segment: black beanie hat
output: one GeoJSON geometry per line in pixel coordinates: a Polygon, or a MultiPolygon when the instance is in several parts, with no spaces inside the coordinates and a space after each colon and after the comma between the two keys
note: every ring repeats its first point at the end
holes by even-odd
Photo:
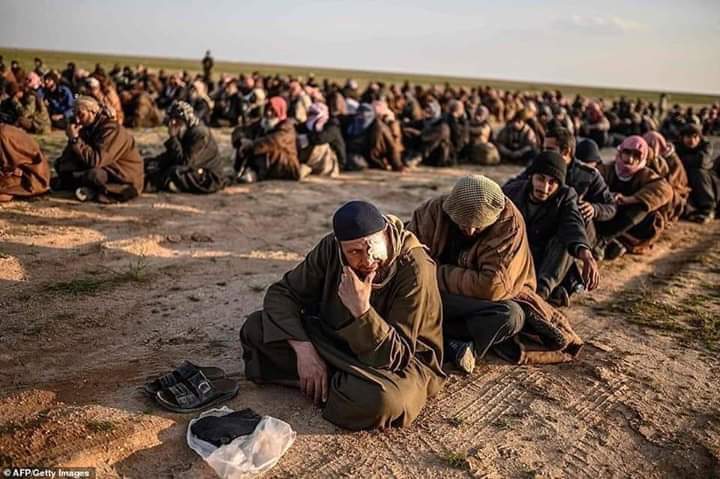
{"type": "Polygon", "coordinates": [[[541,174],[551,176],[557,179],[561,185],[565,185],[565,179],[567,172],[567,166],[562,156],[558,153],[554,151],[543,151],[535,157],[528,171],[531,174],[541,174]]]}
{"type": "Polygon", "coordinates": [[[346,203],[336,211],[333,217],[333,228],[335,236],[339,241],[349,241],[368,236],[383,230],[386,225],[386,221],[382,214],[375,206],[368,202],[355,200],[346,203]]]}
{"type": "Polygon", "coordinates": [[[601,163],[602,160],[597,143],[591,139],[586,139],[580,142],[579,142],[576,148],[575,157],[579,160],[584,163],[601,163]]]}

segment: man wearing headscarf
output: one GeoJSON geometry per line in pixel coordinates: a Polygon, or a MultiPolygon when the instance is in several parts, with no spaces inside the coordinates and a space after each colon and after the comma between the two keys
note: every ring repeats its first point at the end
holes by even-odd
{"type": "Polygon", "coordinates": [[[452,140],[452,132],[447,119],[443,117],[441,106],[435,98],[431,97],[425,101],[425,106],[423,110],[423,118],[407,123],[402,130],[408,146],[408,163],[412,165],[419,163],[431,166],[453,166],[456,162],[456,156],[452,140]]]}
{"type": "Polygon", "coordinates": [[[18,197],[24,198],[44,194],[49,190],[50,174],[50,168],[46,157],[35,140],[23,130],[12,125],[0,124],[0,202],[6,202],[18,197]]]}
{"type": "Polygon", "coordinates": [[[247,378],[259,383],[275,383],[299,386],[303,393],[318,404],[324,404],[323,417],[339,427],[354,430],[409,426],[418,415],[427,401],[439,391],[445,378],[442,368],[441,306],[434,266],[423,246],[398,218],[382,215],[374,205],[361,201],[352,201],[339,208],[333,217],[333,232],[326,236],[309,252],[304,261],[267,289],[262,310],[249,315],[240,333],[247,378]]]}
{"type": "Polygon", "coordinates": [[[196,118],[206,125],[208,125],[210,121],[210,116],[214,107],[214,101],[209,97],[206,84],[203,80],[197,79],[191,85],[188,101],[193,107],[196,118]]]}
{"type": "Polygon", "coordinates": [[[345,145],[338,119],[330,117],[327,105],[316,101],[309,108],[307,114],[307,121],[298,127],[298,140],[299,156],[301,164],[309,168],[311,174],[323,176],[337,176],[340,170],[340,166],[345,164],[345,145]]]}
{"type": "Polygon", "coordinates": [[[585,137],[589,138],[595,142],[601,148],[610,144],[610,122],[605,115],[599,103],[592,101],[586,107],[582,124],[580,127],[580,134],[585,137]]]}
{"type": "Polygon", "coordinates": [[[81,201],[94,200],[104,203],[129,200],[138,196],[143,190],[144,177],[142,160],[137,150],[134,138],[126,129],[110,118],[94,98],[86,96],[77,96],[74,107],[76,122],[68,125],[66,132],[68,143],[60,158],[56,159],[55,166],[58,176],[53,179],[52,190],[74,190],[76,198],[81,201]]]}
{"type": "Polygon", "coordinates": [[[535,270],[522,214],[504,194],[497,183],[481,175],[460,178],[450,193],[430,200],[415,210],[408,228],[429,248],[431,257],[436,261],[438,282],[443,302],[443,325],[448,359],[465,371],[472,371],[476,355],[482,357],[492,348],[503,357],[518,364],[567,362],[573,360],[582,347],[582,341],[574,332],[565,317],[537,295],[535,270]],[[516,335],[522,331],[527,331],[540,337],[544,351],[530,350],[516,335]]]}
{"type": "Polygon", "coordinates": [[[680,130],[680,139],[676,144],[676,151],[682,163],[686,170],[691,190],[689,198],[689,203],[693,210],[688,215],[689,220],[703,224],[708,223],[715,218],[716,210],[720,204],[720,179],[714,169],[713,149],[709,141],[703,138],[700,125],[690,123],[680,130]]]}
{"type": "Polygon", "coordinates": [[[547,150],[538,154],[527,171],[527,177],[510,182],[503,187],[503,191],[521,212],[525,221],[529,244],[532,253],[537,275],[537,292],[543,299],[548,300],[559,306],[569,306],[569,295],[580,286],[590,291],[597,286],[598,276],[597,266],[591,251],[591,245],[586,233],[585,223],[579,209],[577,192],[570,186],[566,185],[567,165],[562,155],[558,152],[547,150]],[[570,274],[576,259],[582,262],[582,276],[581,281],[570,274]]]}
{"type": "Polygon", "coordinates": [[[282,180],[301,180],[301,172],[296,143],[296,132],[293,120],[287,118],[287,104],[283,97],[275,96],[270,98],[259,126],[259,130],[255,139],[245,138],[242,128],[236,129],[233,133],[233,145],[236,149],[235,171],[237,172],[237,181],[241,183],[251,183],[257,181],[277,179],[282,180]]]}
{"type": "Polygon", "coordinates": [[[368,103],[361,103],[348,126],[345,137],[347,149],[347,164],[345,168],[349,170],[360,170],[368,168],[375,168],[400,172],[405,169],[400,156],[400,147],[396,142],[389,128],[381,119],[376,117],[373,106],[368,103]]]}
{"type": "Polygon", "coordinates": [[[675,222],[681,217],[685,210],[690,192],[689,184],[686,170],[678,156],[672,143],[668,143],[662,134],[654,131],[646,133],[643,137],[649,146],[647,166],[666,180],[671,186],[673,190],[673,198],[670,203],[665,209],[666,219],[669,223],[675,222]]]}
{"type": "Polygon", "coordinates": [[[181,100],[172,104],[168,110],[168,131],[169,137],[165,144],[166,151],[159,156],[145,160],[146,191],[167,190],[173,192],[203,193],[207,194],[216,192],[224,187],[222,158],[219,153],[218,147],[209,129],[198,120],[191,105],[181,100]]]}
{"type": "Polygon", "coordinates": [[[601,259],[612,260],[630,251],[636,253],[641,253],[651,246],[660,235],[666,226],[666,220],[661,210],[669,204],[673,196],[673,190],[669,183],[647,166],[648,146],[641,136],[630,136],[623,141],[618,148],[615,160],[612,164],[599,164],[598,168],[615,198],[617,212],[613,219],[597,224],[597,231],[600,242],[596,250],[596,255],[601,259]]]}

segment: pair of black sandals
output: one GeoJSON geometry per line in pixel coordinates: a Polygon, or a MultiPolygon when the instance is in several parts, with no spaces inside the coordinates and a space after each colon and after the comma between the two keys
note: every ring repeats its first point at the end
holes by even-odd
{"type": "Polygon", "coordinates": [[[143,389],[145,393],[153,399],[162,407],[170,411],[180,413],[189,413],[201,411],[217,404],[231,399],[238,393],[239,385],[237,381],[227,378],[224,370],[216,367],[204,367],[196,365],[189,361],[184,361],[178,368],[173,371],[158,377],[144,384],[143,389]]]}

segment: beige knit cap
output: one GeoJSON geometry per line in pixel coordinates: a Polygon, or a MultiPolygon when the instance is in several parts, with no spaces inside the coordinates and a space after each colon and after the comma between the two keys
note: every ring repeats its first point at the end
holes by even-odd
{"type": "Polygon", "coordinates": [[[81,95],[77,95],[75,99],[75,106],[74,104],[76,110],[81,109],[96,113],[101,110],[101,106],[95,98],[89,96],[81,95]]]}
{"type": "Polygon", "coordinates": [[[443,202],[443,209],[458,226],[465,228],[472,228],[483,229],[493,224],[499,217],[505,206],[505,196],[498,184],[492,180],[482,175],[470,175],[458,180],[450,193],[443,202]]]}

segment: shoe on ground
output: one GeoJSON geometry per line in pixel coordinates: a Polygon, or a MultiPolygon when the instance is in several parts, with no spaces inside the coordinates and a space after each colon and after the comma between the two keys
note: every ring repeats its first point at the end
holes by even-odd
{"type": "Polygon", "coordinates": [[[612,240],[606,244],[604,255],[604,260],[611,261],[618,258],[622,256],[627,252],[627,248],[623,244],[616,240],[612,240]]]}
{"type": "Polygon", "coordinates": [[[96,198],[96,193],[93,189],[86,187],[80,187],[75,190],[75,195],[76,199],[82,202],[90,201],[96,198]]]}
{"type": "Polygon", "coordinates": [[[311,175],[312,171],[312,168],[306,164],[301,164],[300,167],[300,179],[302,180],[306,178],[311,175]]]}
{"type": "Polygon", "coordinates": [[[180,193],[180,190],[174,181],[169,181],[167,185],[168,192],[169,191],[173,193],[180,193]]]}
{"type": "Polygon", "coordinates": [[[568,307],[570,304],[570,298],[567,289],[563,286],[558,286],[553,292],[548,299],[551,304],[557,307],[568,307]]]}
{"type": "Polygon", "coordinates": [[[700,224],[707,224],[715,219],[715,213],[711,211],[707,213],[701,213],[697,212],[692,214],[688,216],[688,220],[700,224]]]}
{"type": "Polygon", "coordinates": [[[457,340],[449,340],[447,346],[447,353],[453,364],[456,368],[465,373],[471,374],[475,368],[476,362],[473,343],[457,340]]]}
{"type": "Polygon", "coordinates": [[[246,168],[243,172],[236,177],[236,182],[239,184],[248,184],[257,182],[258,180],[257,174],[254,169],[250,168],[246,168]]]}

